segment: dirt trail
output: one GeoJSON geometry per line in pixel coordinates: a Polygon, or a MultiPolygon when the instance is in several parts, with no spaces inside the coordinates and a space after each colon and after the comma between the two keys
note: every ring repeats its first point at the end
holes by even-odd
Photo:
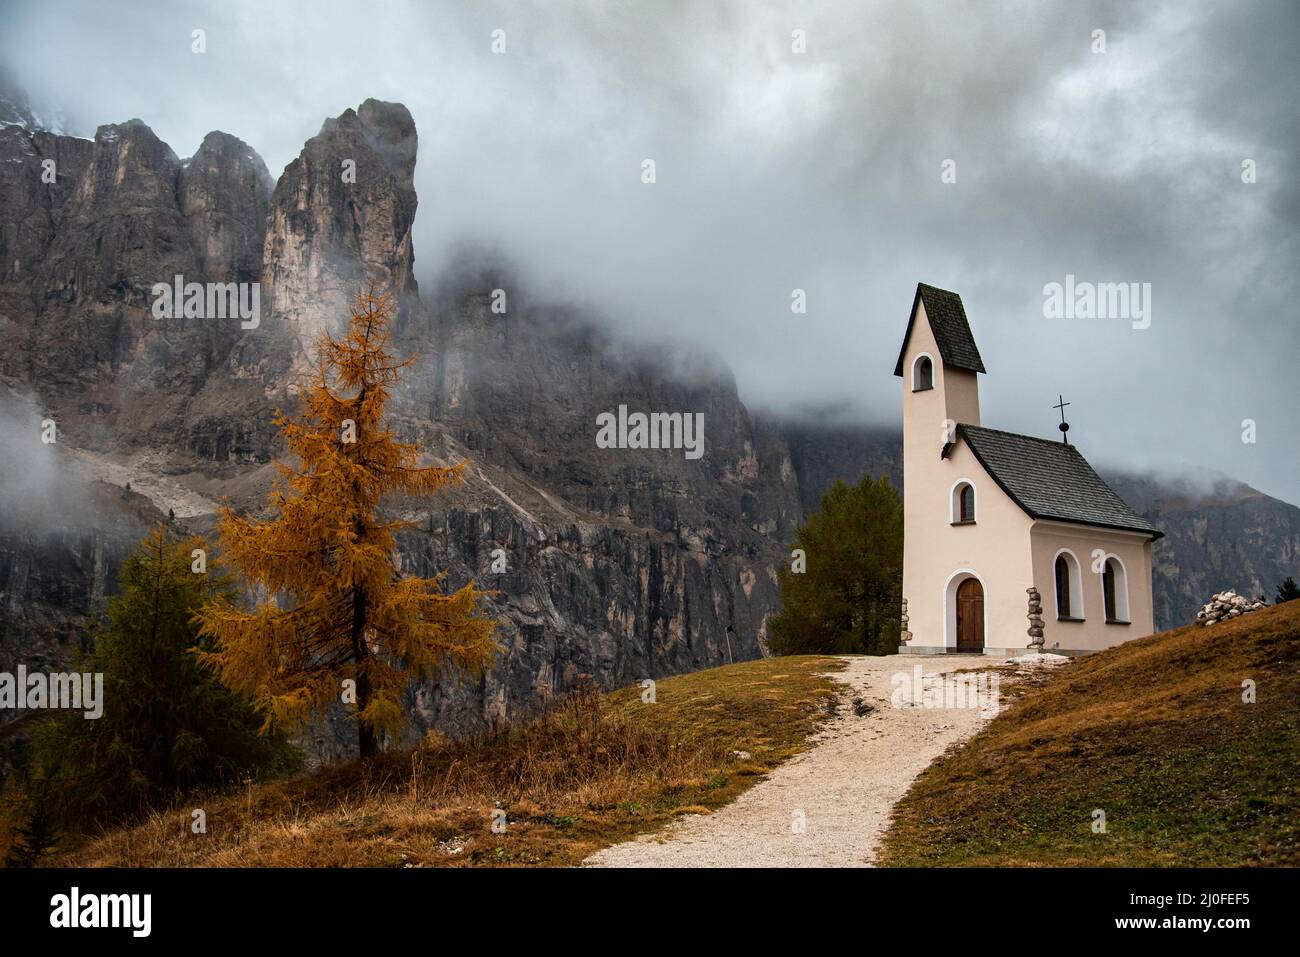
{"type": "Polygon", "coordinates": [[[585,865],[623,867],[871,866],[877,845],[887,826],[892,806],[901,798],[914,778],[950,745],[972,735],[989,717],[977,708],[891,707],[892,677],[900,672],[911,676],[917,664],[926,676],[993,664],[1001,660],[980,656],[926,656],[850,657],[847,669],[834,676],[850,686],[844,703],[810,749],[780,767],[732,803],[711,814],[686,817],[658,833],[604,849],[586,860],[585,865]],[[857,716],[850,702],[856,697],[876,709],[865,716],[857,716]],[[803,833],[796,831],[802,813],[803,833]]]}

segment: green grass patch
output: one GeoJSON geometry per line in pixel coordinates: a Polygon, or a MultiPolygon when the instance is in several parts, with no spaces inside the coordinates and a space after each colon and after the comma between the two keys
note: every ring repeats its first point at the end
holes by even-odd
{"type": "Polygon", "coordinates": [[[809,737],[830,712],[840,686],[827,674],[844,668],[843,659],[799,656],[747,662],[657,681],[655,703],[643,702],[639,685],[600,695],[589,687],[559,699],[539,718],[459,741],[435,735],[415,750],[393,752],[231,792],[199,796],[158,814],[143,824],[82,839],[49,863],[71,866],[571,866],[603,847],[660,828],[682,814],[706,813],[728,803],[777,765],[808,746],[809,737]],[[207,810],[208,834],[193,836],[188,825],[193,806],[207,810]],[[491,827],[498,812],[505,811],[505,831],[491,827]]]}
{"type": "Polygon", "coordinates": [[[1135,641],[1065,665],[1048,683],[1029,689],[967,744],[948,752],[922,774],[896,809],[879,862],[894,866],[1223,866],[1300,864],[1300,601],[1296,601],[1208,627],[1190,626],[1135,641]],[[1245,680],[1254,681],[1256,702],[1243,702],[1245,680]],[[1105,832],[1094,829],[1098,810],[1105,815],[1105,832]]]}

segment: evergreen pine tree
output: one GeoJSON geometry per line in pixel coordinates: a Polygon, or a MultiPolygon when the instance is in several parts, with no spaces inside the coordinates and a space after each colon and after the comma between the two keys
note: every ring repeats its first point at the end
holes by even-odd
{"type": "Polygon", "coordinates": [[[1287,576],[1278,588],[1274,604],[1280,604],[1300,598],[1300,589],[1291,576],[1287,576]]]}
{"type": "Polygon", "coordinates": [[[903,529],[901,496],[883,476],[877,482],[866,478],[854,487],[838,481],[824,496],[819,507],[796,532],[795,549],[802,549],[806,570],[799,572],[792,561],[778,572],[783,608],[771,621],[769,646],[775,654],[827,653],[891,654],[897,652],[900,629],[903,529]]]}
{"type": "Polygon", "coordinates": [[[276,774],[301,766],[301,756],[281,737],[260,735],[260,720],[249,703],[230,692],[200,662],[194,651],[210,647],[193,617],[200,606],[217,595],[228,599],[233,593],[227,579],[215,566],[196,573],[191,552],[202,545],[199,539],[171,540],[164,524],[158,524],[123,565],[119,577],[120,592],[108,601],[108,623],[94,629],[94,650],[86,660],[74,662],[76,671],[103,675],[101,717],[86,718],[84,709],[50,713],[33,731],[35,765],[28,793],[44,792],[55,819],[80,825],[128,819],[195,789],[228,785],[246,777],[276,774]]]}
{"type": "Polygon", "coordinates": [[[44,855],[56,848],[58,843],[58,830],[51,814],[44,790],[37,792],[28,802],[25,822],[15,830],[15,838],[5,862],[6,867],[28,868],[36,866],[44,855]]]}

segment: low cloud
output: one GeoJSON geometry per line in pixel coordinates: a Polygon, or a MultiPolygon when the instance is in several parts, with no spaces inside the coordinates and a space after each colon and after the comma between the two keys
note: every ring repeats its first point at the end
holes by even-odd
{"type": "Polygon", "coordinates": [[[1291,173],[1297,160],[1300,11],[1293,3],[1038,3],[1009,7],[939,3],[551,3],[315,4],[310,11],[256,2],[95,5],[20,0],[7,4],[0,49],[38,101],[102,123],[139,115],[183,155],[215,127],[244,138],[278,171],[328,117],[371,96],[406,103],[419,126],[417,275],[429,290],[466,239],[502,249],[526,286],[549,300],[587,302],[621,330],[675,337],[725,358],[747,402],[784,412],[831,408],[878,425],[898,424],[901,389],[891,373],[917,280],[961,292],[989,373],[982,381],[985,424],[1054,437],[1058,393],[1071,401],[1071,435],[1090,458],[1130,467],[1208,464],[1292,501],[1300,501],[1300,469],[1295,432],[1300,183],[1291,173]],[[1116,320],[1043,318],[1043,287],[1071,275],[1095,283],[1151,283],[1151,328],[1116,320]],[[206,29],[207,54],[191,53],[191,32],[206,29]],[[805,290],[807,314],[791,313],[792,290],[805,290]],[[1243,419],[1257,422],[1256,442],[1241,442],[1243,419]],[[641,182],[643,160],[655,160],[656,183],[641,182]],[[1242,161],[1254,161],[1257,182],[1242,183],[1242,161]],[[792,52],[792,31],[804,30],[806,53],[792,52]],[[492,53],[492,31],[504,30],[505,53],[492,53]],[[941,181],[945,160],[955,163],[956,182],[941,181]],[[1095,31],[1105,30],[1105,52],[1095,52],[1095,31]]]}
{"type": "Polygon", "coordinates": [[[52,428],[49,420],[30,397],[14,387],[0,383],[0,523],[9,528],[37,528],[74,519],[85,510],[59,463],[55,444],[43,441],[43,435],[57,438],[57,424],[52,428]]]}

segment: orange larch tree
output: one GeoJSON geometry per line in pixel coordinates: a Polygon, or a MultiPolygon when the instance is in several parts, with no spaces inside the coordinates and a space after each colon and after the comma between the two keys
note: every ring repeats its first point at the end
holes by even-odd
{"type": "Polygon", "coordinates": [[[380,501],[390,493],[428,495],[459,479],[464,462],[452,467],[420,466],[419,446],[398,441],[383,419],[393,389],[412,360],[397,360],[387,352],[394,301],[372,288],[357,297],[348,331],[340,339],[323,332],[317,344],[317,369],[297,419],[279,413],[275,421],[298,465],[276,462],[282,476],[269,496],[270,516],[260,521],[223,508],[219,530],[224,557],[266,599],[250,612],[224,599],[209,604],[199,614],[203,633],[214,637],[216,649],[202,655],[228,686],[249,696],[265,716],[265,729],[296,729],[354,690],[361,756],[377,753],[380,733],[399,731],[407,721],[400,696],[413,680],[430,676],[449,664],[477,673],[492,661],[494,622],[480,614],[481,591],[471,582],[450,595],[443,592],[441,575],[429,579],[401,577],[396,564],[395,532],[409,523],[380,516],[380,501]]]}

